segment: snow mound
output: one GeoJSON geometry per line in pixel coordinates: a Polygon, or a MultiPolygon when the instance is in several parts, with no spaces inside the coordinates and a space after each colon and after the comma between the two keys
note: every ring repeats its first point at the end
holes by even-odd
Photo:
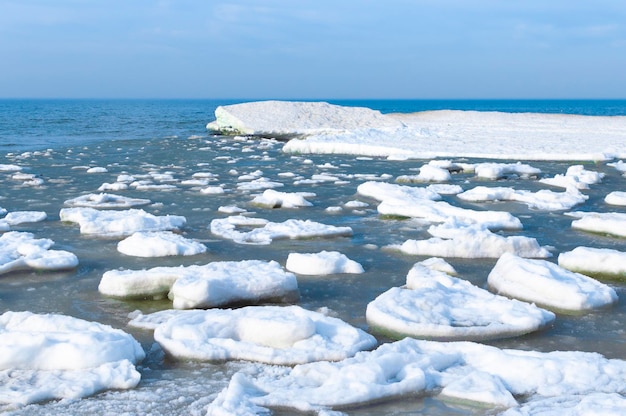
{"type": "Polygon", "coordinates": [[[109,389],[127,389],[135,387],[139,383],[140,375],[133,365],[145,358],[145,353],[138,342],[131,336],[122,331],[108,326],[71,317],[51,314],[41,315],[25,312],[5,312],[0,318],[0,403],[16,406],[20,406],[35,402],[61,398],[76,399],[109,389]]]}
{"type": "Polygon", "coordinates": [[[373,329],[386,335],[398,339],[408,336],[420,338],[444,340],[485,340],[517,336],[544,328],[555,319],[555,315],[551,312],[538,308],[533,305],[495,295],[468,282],[429,267],[429,263],[416,263],[408,273],[406,287],[393,287],[368,304],[366,312],[367,322],[373,329]]]}
{"type": "Polygon", "coordinates": [[[616,292],[610,287],[587,276],[569,271],[553,263],[543,260],[523,259],[512,254],[507,253],[502,255],[488,276],[488,283],[496,292],[512,297],[539,304],[548,308],[563,312],[582,312],[616,303],[618,298],[616,292]]]}
{"type": "Polygon", "coordinates": [[[214,309],[203,311],[198,310],[176,315],[156,327],[154,334],[155,340],[170,354],[178,358],[213,361],[218,360],[240,360],[257,361],[270,364],[291,365],[319,361],[338,361],[352,356],[359,351],[373,347],[377,344],[374,337],[336,318],[326,316],[320,313],[306,310],[298,306],[251,306],[238,309],[214,309]]]}

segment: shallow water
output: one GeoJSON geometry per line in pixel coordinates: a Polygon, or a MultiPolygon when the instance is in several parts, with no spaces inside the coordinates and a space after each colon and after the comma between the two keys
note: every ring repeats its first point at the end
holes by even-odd
{"type": "MultiPolygon", "coordinates": [[[[365,313],[366,304],[392,286],[403,285],[409,268],[423,257],[405,255],[383,249],[385,245],[401,243],[409,238],[426,238],[425,225],[415,221],[379,218],[375,201],[356,195],[358,184],[386,174],[392,177],[414,173],[425,161],[392,161],[341,156],[295,156],[282,154],[280,142],[205,135],[201,127],[194,126],[192,136],[149,138],[87,141],[65,148],[59,145],[47,151],[8,153],[0,162],[17,164],[45,180],[43,186],[31,187],[12,179],[9,172],[0,172],[0,206],[8,210],[40,210],[48,213],[47,221],[16,226],[12,230],[33,232],[37,238],[52,238],[56,248],[74,252],[81,262],[76,270],[61,272],[17,272],[0,276],[0,313],[10,310],[60,313],[101,322],[126,330],[142,342],[148,358],[139,366],[143,379],[135,390],[107,392],[78,401],[65,400],[27,406],[14,414],[61,414],[118,413],[168,415],[203,414],[203,409],[228,382],[233,373],[245,367],[246,363],[208,363],[182,362],[166,357],[154,342],[150,332],[127,327],[128,314],[138,309],[145,313],[172,307],[169,301],[124,301],[101,296],[96,289],[104,271],[119,268],[136,269],[167,265],[190,265],[222,260],[269,259],[285,264],[289,252],[336,250],[361,263],[367,272],[361,275],[299,276],[300,305],[311,310],[327,306],[339,318],[366,330],[365,313]],[[131,189],[114,193],[151,200],[153,204],[143,209],[152,213],[183,215],[188,220],[183,235],[204,242],[209,250],[202,255],[144,259],[122,255],[116,249],[116,241],[80,235],[78,225],[59,222],[59,212],[65,200],[93,192],[104,182],[115,182],[118,174],[127,173],[138,178],[153,172],[172,174],[175,191],[140,191],[131,189]],[[281,240],[265,246],[241,245],[215,237],[208,228],[212,219],[226,216],[217,211],[219,206],[234,205],[256,212],[255,216],[277,222],[292,218],[310,219],[327,224],[353,227],[353,237],[300,240],[281,240]],[[262,192],[237,190],[238,176],[260,170],[267,179],[284,183],[283,192],[314,192],[313,207],[294,209],[268,209],[251,206],[252,195],[262,192]],[[204,195],[196,188],[179,184],[199,171],[217,174],[215,185],[223,185],[227,191],[224,195],[204,195]],[[368,207],[329,214],[324,208],[342,205],[352,200],[368,202],[368,207]],[[333,175],[340,181],[295,185],[295,179],[308,179],[317,174],[333,175]],[[108,173],[86,173],[86,167],[107,167],[108,173]],[[288,172],[295,174],[296,178],[279,175],[288,172]]],[[[540,350],[577,350],[598,352],[608,357],[626,359],[624,322],[626,318],[626,283],[608,282],[621,297],[617,306],[577,316],[559,315],[553,327],[539,333],[490,343],[501,347],[540,350]]],[[[508,210],[524,223],[523,235],[536,237],[541,245],[554,247],[554,255],[578,246],[606,247],[626,251],[626,240],[571,230],[571,218],[560,212],[533,211],[518,203],[471,204],[447,195],[445,200],[460,206],[477,209],[508,210]]],[[[448,415],[484,414],[486,409],[476,409],[445,403],[431,397],[413,397],[345,410],[348,415],[411,414],[448,415]]],[[[591,198],[576,210],[626,212],[625,207],[610,207],[602,201],[607,192],[625,189],[626,180],[616,170],[601,163],[585,165],[587,169],[606,173],[604,181],[583,192],[591,198]]],[[[496,259],[448,259],[462,277],[483,288],[496,259]]],[[[478,180],[469,174],[455,174],[452,182],[465,188],[494,184],[532,190],[547,188],[532,179],[478,180]]],[[[570,163],[530,162],[547,177],[565,173],[570,163]]],[[[295,413],[278,411],[279,415],[295,413]]]]}

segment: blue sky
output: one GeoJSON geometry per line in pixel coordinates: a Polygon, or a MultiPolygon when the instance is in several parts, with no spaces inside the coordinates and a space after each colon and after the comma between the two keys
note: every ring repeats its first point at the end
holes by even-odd
{"type": "Polygon", "coordinates": [[[129,98],[481,98],[626,98],[626,3],[622,0],[526,0],[522,1],[492,0],[195,0],[0,0],[0,97],[129,98]]]}

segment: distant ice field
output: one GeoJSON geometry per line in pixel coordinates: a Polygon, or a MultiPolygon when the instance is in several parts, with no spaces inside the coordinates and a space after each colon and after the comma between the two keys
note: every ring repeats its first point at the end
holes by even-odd
{"type": "MultiPolygon", "coordinates": [[[[491,255],[495,246],[476,248],[471,239],[483,234],[534,239],[544,261],[557,264],[562,253],[583,253],[592,262],[601,261],[599,255],[579,247],[626,252],[626,238],[603,231],[596,221],[587,230],[571,226],[586,213],[626,213],[626,206],[606,202],[607,194],[626,191],[623,163],[620,158],[601,160],[526,160],[460,156],[398,160],[357,154],[303,154],[283,152],[284,142],[262,138],[209,134],[204,125],[214,118],[215,102],[151,102],[139,103],[100,103],[97,111],[87,103],[75,103],[73,116],[64,105],[38,103],[41,111],[58,121],[29,122],[25,117],[14,124],[12,146],[5,141],[10,134],[3,128],[0,149],[0,233],[25,232],[52,242],[51,249],[75,254],[78,265],[60,270],[22,269],[0,274],[0,314],[9,311],[62,314],[119,328],[139,341],[147,357],[135,367],[142,377],[135,389],[111,390],[79,399],[52,401],[15,408],[0,403],[0,409],[16,415],[72,414],[81,415],[104,413],[170,415],[204,415],[221,392],[235,392],[246,374],[264,373],[272,387],[292,379],[278,377],[286,368],[273,374],[261,364],[247,361],[199,362],[167,355],[150,330],[127,325],[133,317],[172,309],[173,301],[165,296],[127,299],[103,295],[97,289],[106,271],[134,271],[159,267],[202,266],[213,262],[274,261],[287,271],[287,261],[301,261],[294,269],[300,298],[290,303],[337,319],[376,336],[380,347],[393,341],[369,330],[365,315],[368,304],[387,290],[405,285],[409,271],[432,254],[413,254],[393,249],[408,241],[427,241],[436,248],[452,244],[456,250],[437,249],[463,280],[488,291],[487,278],[499,259],[491,255]],[[171,233],[207,248],[194,254],[157,253],[158,239],[135,239],[152,257],[125,254],[117,249],[124,235],[84,234],[77,223],[61,221],[61,210],[87,202],[90,209],[121,211],[139,209],[159,218],[185,217],[171,233]],[[305,234],[305,227],[268,240],[266,244],[246,244],[211,231],[211,222],[230,218],[240,234],[262,229],[268,224],[290,224],[296,219],[352,232],[305,234]],[[361,274],[315,264],[323,252],[339,253],[362,266],[361,274]],[[422,218],[401,204],[407,201],[427,207],[432,215],[422,218]],[[470,223],[468,211],[484,212],[490,228],[470,223]],[[520,227],[498,222],[499,214],[519,220],[520,227]],[[450,173],[442,182],[440,172],[423,166],[442,167],[450,173]],[[137,209],[127,203],[110,206],[119,201],[142,201],[137,209]],[[376,194],[357,191],[364,184],[376,194]],[[34,221],[31,212],[45,212],[34,221]],[[476,198],[460,197],[471,190],[476,198]],[[400,186],[425,189],[410,192],[400,186]],[[89,116],[78,116],[80,107],[89,116]],[[30,222],[11,220],[26,217],[30,222]]],[[[616,304],[572,314],[557,314],[551,326],[523,336],[483,342],[496,348],[539,352],[576,351],[597,353],[609,359],[626,360],[626,283],[622,278],[597,272],[592,276],[617,292],[616,304]]],[[[345,414],[358,416],[403,413],[484,415],[485,407],[462,404],[423,390],[420,394],[402,393],[379,402],[340,410],[345,414]]],[[[488,369],[447,386],[448,397],[455,398],[486,381],[494,388],[502,385],[488,369]]],[[[555,403],[579,403],[571,396],[557,396],[546,402],[514,393],[519,406],[509,412],[555,408],[555,403]]],[[[608,405],[617,395],[623,402],[624,380],[608,383],[603,395],[582,395],[589,403],[608,405]]],[[[383,113],[418,111],[422,109],[404,102],[378,102],[383,113]]],[[[513,403],[506,390],[494,389],[507,405],[513,403]]],[[[274,410],[274,414],[306,414],[292,410],[274,410]]],[[[486,406],[494,415],[500,412],[493,403],[486,406]]],[[[588,357],[590,363],[601,362],[595,355],[588,357]]],[[[461,343],[459,353],[470,354],[461,343]]],[[[256,403],[271,403],[269,397],[256,403]]]]}

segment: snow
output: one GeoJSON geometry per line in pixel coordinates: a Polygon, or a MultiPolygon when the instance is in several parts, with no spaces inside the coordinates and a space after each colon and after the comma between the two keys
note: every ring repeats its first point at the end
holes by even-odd
{"type": "Polygon", "coordinates": [[[25,223],[33,223],[40,222],[46,220],[47,216],[46,212],[40,211],[14,211],[6,214],[6,215],[1,221],[6,222],[9,226],[22,224],[25,223]]]}
{"type": "Polygon", "coordinates": [[[605,174],[586,170],[583,165],[573,165],[568,168],[565,175],[556,175],[552,178],[544,178],[539,180],[539,182],[568,189],[570,188],[581,189],[589,189],[589,185],[600,183],[605,174]]]}
{"type": "Polygon", "coordinates": [[[240,216],[230,216],[226,218],[212,220],[210,226],[211,232],[216,235],[229,239],[241,244],[250,244],[265,245],[269,244],[276,239],[297,239],[321,237],[352,236],[352,229],[349,227],[339,227],[320,223],[309,220],[289,219],[281,223],[276,223],[257,218],[250,218],[239,215],[240,216]],[[242,226],[261,226],[250,231],[240,231],[236,228],[242,226]]]}
{"type": "MultiPolygon", "coordinates": [[[[288,367],[257,366],[254,370],[240,371],[232,377],[229,386],[222,391],[208,408],[207,415],[258,414],[266,408],[285,408],[311,412],[320,412],[400,397],[416,397],[441,394],[443,398],[496,407],[514,406],[518,399],[541,408],[543,402],[548,409],[561,409],[557,401],[581,401],[588,397],[588,403],[598,405],[593,410],[603,415],[603,409],[615,409],[623,406],[623,398],[616,403],[607,400],[623,392],[626,373],[626,361],[610,360],[596,353],[558,351],[545,353],[541,352],[503,349],[471,342],[450,342],[444,343],[406,338],[400,341],[383,344],[375,350],[359,352],[353,357],[335,363],[317,362],[288,367]]],[[[510,414],[516,414],[517,408],[513,407],[510,414]]]]}
{"type": "Polygon", "coordinates": [[[241,360],[256,361],[270,364],[291,365],[323,360],[328,361],[338,361],[352,356],[359,351],[372,348],[377,344],[374,337],[336,318],[330,317],[318,312],[309,311],[298,306],[252,306],[236,309],[223,309],[197,310],[175,315],[156,327],[153,336],[165,351],[176,358],[213,361],[220,360],[241,360]]]}
{"type": "Polygon", "coordinates": [[[171,267],[162,266],[144,270],[111,270],[104,273],[98,287],[101,293],[110,296],[125,298],[163,298],[167,296],[172,299],[174,308],[181,309],[215,307],[237,302],[255,303],[267,300],[292,300],[298,298],[298,289],[296,277],[291,273],[285,272],[276,261],[245,260],[243,261],[232,261],[214,262],[203,265],[198,265],[171,267]]]}
{"type": "Polygon", "coordinates": [[[552,211],[570,209],[576,205],[584,203],[588,198],[575,188],[569,188],[563,192],[555,192],[548,190],[541,190],[534,192],[523,190],[516,190],[510,187],[494,187],[478,186],[456,195],[462,200],[474,202],[499,201],[512,201],[524,203],[530,208],[540,210],[552,211]]]}
{"type": "Polygon", "coordinates": [[[303,275],[325,275],[342,273],[353,274],[358,274],[365,273],[362,265],[350,259],[342,253],[335,251],[324,251],[317,253],[289,253],[286,263],[286,270],[303,275]]]}
{"type": "Polygon", "coordinates": [[[523,259],[512,254],[507,253],[502,255],[488,276],[488,282],[491,288],[501,294],[541,305],[548,308],[563,312],[582,312],[614,304],[618,300],[616,292],[610,287],[582,274],[569,271],[553,263],[543,260],[523,259]]]}
{"type": "Polygon", "coordinates": [[[613,278],[622,279],[626,278],[626,253],[617,250],[604,248],[582,247],[577,247],[570,251],[559,254],[558,259],[558,265],[568,270],[588,275],[609,278],[613,278]]]}
{"type": "Polygon", "coordinates": [[[312,203],[306,200],[306,198],[316,197],[316,193],[306,192],[298,192],[292,193],[276,191],[272,189],[266,189],[263,194],[257,196],[252,200],[252,204],[268,208],[291,208],[308,207],[313,205],[312,203]]]}
{"type": "Polygon", "coordinates": [[[457,207],[443,201],[438,201],[441,197],[430,188],[423,188],[369,181],[358,186],[357,191],[361,195],[370,197],[381,201],[377,208],[378,212],[383,215],[419,218],[431,222],[443,222],[450,219],[463,222],[469,221],[481,224],[490,229],[522,229],[522,224],[518,219],[508,212],[494,211],[478,211],[457,207]]]}
{"type": "Polygon", "coordinates": [[[366,315],[367,321],[372,329],[397,339],[408,336],[420,338],[443,340],[483,340],[516,336],[535,331],[548,326],[555,318],[555,314],[526,303],[495,295],[466,281],[430,267],[428,263],[416,263],[407,275],[406,286],[392,288],[380,295],[367,306],[366,315]]]}
{"type": "Polygon", "coordinates": [[[526,178],[537,177],[541,172],[541,170],[520,162],[512,163],[498,163],[487,162],[474,165],[474,169],[475,175],[479,178],[495,180],[513,176],[516,177],[526,178]]]}
{"type": "Polygon", "coordinates": [[[513,253],[521,257],[546,258],[552,255],[546,247],[541,247],[535,238],[523,236],[505,236],[492,232],[485,225],[449,220],[439,225],[429,227],[428,232],[434,237],[424,240],[410,239],[399,245],[390,245],[389,248],[399,250],[405,254],[428,256],[465,258],[498,258],[504,253],[513,253]]]}
{"type": "Polygon", "coordinates": [[[51,239],[36,239],[32,233],[12,231],[0,235],[0,274],[21,270],[29,269],[42,270],[53,270],[70,269],[78,266],[78,258],[72,253],[62,250],[49,250],[54,243],[51,239]]]}
{"type": "Polygon", "coordinates": [[[102,211],[91,208],[64,208],[60,210],[60,217],[61,221],[78,223],[80,227],[80,232],[84,234],[108,237],[124,237],[140,231],[164,231],[180,229],[185,224],[186,220],[184,217],[175,215],[157,216],[148,213],[141,209],[133,209],[118,211],[102,211]]]}
{"type": "Polygon", "coordinates": [[[173,256],[180,255],[187,256],[199,254],[206,252],[207,248],[205,245],[169,231],[155,231],[151,232],[136,232],[118,243],[117,246],[118,251],[129,256],[146,257],[154,257],[173,256]]]}
{"type": "Polygon", "coordinates": [[[28,312],[9,312],[0,315],[0,400],[0,404],[18,407],[30,403],[59,398],[75,399],[91,395],[99,391],[110,389],[128,389],[137,386],[141,377],[133,365],[144,359],[145,354],[139,343],[130,335],[120,330],[108,326],[63,315],[47,314],[35,314],[28,312]]]}
{"type": "Polygon", "coordinates": [[[568,213],[568,215],[579,218],[579,219],[573,221],[571,225],[573,229],[602,234],[606,234],[619,237],[626,237],[626,213],[612,212],[599,213],[597,212],[577,212],[568,213]]]}
{"type": "Polygon", "coordinates": [[[149,199],[133,198],[107,193],[101,193],[97,194],[88,194],[64,201],[66,206],[73,207],[87,207],[99,209],[120,208],[128,208],[150,204],[152,202],[149,199]]]}
{"type": "Polygon", "coordinates": [[[401,183],[426,182],[445,182],[451,180],[451,175],[447,169],[428,163],[419,168],[419,175],[405,175],[399,176],[395,181],[401,183]]]}

